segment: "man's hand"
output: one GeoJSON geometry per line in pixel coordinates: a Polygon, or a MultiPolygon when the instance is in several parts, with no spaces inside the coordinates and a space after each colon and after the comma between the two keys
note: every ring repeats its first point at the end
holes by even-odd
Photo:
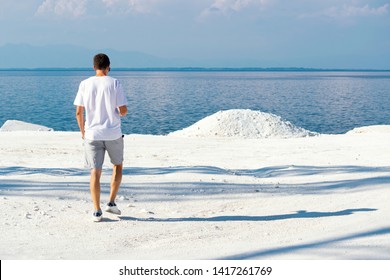
{"type": "Polygon", "coordinates": [[[84,107],[82,106],[77,106],[76,109],[76,117],[79,128],[82,135],[82,139],[84,139],[85,135],[85,131],[84,126],[85,125],[84,118],[84,107]]]}
{"type": "Polygon", "coordinates": [[[124,105],[119,107],[118,108],[120,117],[123,117],[127,114],[128,110],[126,105],[124,105]]]}

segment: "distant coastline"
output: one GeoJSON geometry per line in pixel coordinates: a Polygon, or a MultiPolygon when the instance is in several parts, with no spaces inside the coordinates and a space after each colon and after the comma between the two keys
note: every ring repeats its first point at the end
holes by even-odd
{"type": "MultiPolygon", "coordinates": [[[[114,71],[141,71],[150,72],[154,71],[171,72],[390,72],[390,69],[361,69],[319,68],[312,68],[290,67],[272,67],[268,68],[254,67],[226,67],[228,68],[220,67],[149,67],[133,68],[131,67],[127,68],[121,67],[111,69],[114,71]]],[[[60,68],[0,68],[0,71],[90,71],[92,68],[64,68],[58,67],[60,68]]]]}

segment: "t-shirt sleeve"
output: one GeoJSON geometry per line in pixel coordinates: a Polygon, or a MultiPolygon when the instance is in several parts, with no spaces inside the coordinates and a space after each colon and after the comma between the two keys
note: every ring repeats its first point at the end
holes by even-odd
{"type": "Polygon", "coordinates": [[[123,91],[122,87],[119,81],[117,79],[115,83],[116,89],[116,102],[117,107],[124,106],[122,105],[127,105],[127,100],[126,96],[123,91]]]}
{"type": "Polygon", "coordinates": [[[79,89],[77,93],[74,101],[74,105],[77,106],[84,106],[83,97],[82,99],[82,94],[84,91],[84,87],[83,83],[80,83],[79,89]]]}

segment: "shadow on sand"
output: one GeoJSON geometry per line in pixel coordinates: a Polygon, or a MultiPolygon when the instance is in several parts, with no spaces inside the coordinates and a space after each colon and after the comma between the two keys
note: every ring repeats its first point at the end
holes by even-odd
{"type": "Polygon", "coordinates": [[[123,216],[120,217],[121,220],[129,220],[149,222],[217,222],[240,221],[272,221],[290,219],[320,218],[324,217],[341,216],[349,215],[353,214],[357,212],[364,212],[375,211],[378,209],[364,208],[357,209],[348,209],[339,211],[331,212],[310,212],[303,210],[298,211],[294,213],[289,214],[285,214],[264,216],[227,216],[205,217],[199,217],[177,218],[167,218],[163,219],[155,218],[139,218],[123,216]]]}
{"type": "MultiPolygon", "coordinates": [[[[311,249],[319,249],[320,247],[332,245],[338,243],[345,241],[349,241],[357,239],[365,238],[382,235],[390,235],[390,227],[386,227],[373,230],[359,233],[347,235],[335,238],[332,238],[320,241],[301,244],[288,246],[255,251],[241,253],[241,254],[232,255],[218,258],[224,260],[239,260],[260,259],[264,259],[269,258],[273,256],[287,254],[296,254],[300,251],[311,249]]],[[[374,259],[389,259],[390,255],[389,248],[383,248],[383,252],[378,254],[374,259]]],[[[366,256],[360,257],[366,259],[366,256]]]]}

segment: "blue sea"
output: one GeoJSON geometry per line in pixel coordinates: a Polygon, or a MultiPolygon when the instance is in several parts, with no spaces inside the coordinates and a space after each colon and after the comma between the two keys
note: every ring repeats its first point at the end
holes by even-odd
{"type": "MultiPolygon", "coordinates": [[[[336,134],[343,133],[356,127],[371,125],[390,124],[390,71],[384,71],[232,71],[159,71],[155,70],[145,71],[115,70],[109,73],[120,80],[127,95],[129,103],[129,113],[122,123],[124,133],[163,135],[189,126],[201,119],[220,110],[235,109],[249,109],[276,114],[298,126],[315,132],[336,134]]],[[[1,70],[0,75],[0,127],[8,118],[48,126],[57,131],[78,131],[73,103],[80,82],[87,77],[94,75],[94,71],[80,70],[1,70]]]]}

